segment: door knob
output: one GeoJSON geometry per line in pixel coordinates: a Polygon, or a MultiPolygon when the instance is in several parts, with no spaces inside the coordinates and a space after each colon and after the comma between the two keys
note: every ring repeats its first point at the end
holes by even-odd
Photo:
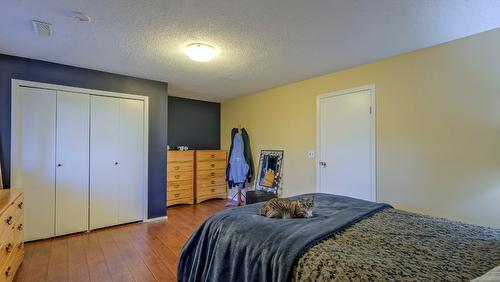
{"type": "Polygon", "coordinates": [[[62,167],[62,164],[58,163],[60,164],[57,164],[57,167],[62,167]]]}
{"type": "Polygon", "coordinates": [[[322,161],[323,162],[319,162],[319,165],[322,167],[326,168],[327,167],[327,163],[322,161]]]}
{"type": "Polygon", "coordinates": [[[120,163],[116,162],[115,161],[114,165],[118,165],[120,163]]]}

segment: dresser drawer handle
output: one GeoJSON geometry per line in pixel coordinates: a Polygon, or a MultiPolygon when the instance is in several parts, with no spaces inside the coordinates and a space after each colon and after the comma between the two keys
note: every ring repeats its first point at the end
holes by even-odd
{"type": "Polygon", "coordinates": [[[180,196],[180,194],[174,194],[174,198],[175,196],[176,198],[180,196]]]}
{"type": "Polygon", "coordinates": [[[5,276],[8,277],[12,276],[11,275],[11,273],[10,273],[12,268],[11,267],[10,265],[5,272],[5,276]]]}
{"type": "Polygon", "coordinates": [[[175,166],[174,169],[175,170],[179,170],[181,168],[179,166],[175,166]]]}
{"type": "Polygon", "coordinates": [[[19,242],[18,249],[21,250],[22,250],[24,246],[24,244],[22,241],[20,244],[19,242]]]}
{"type": "Polygon", "coordinates": [[[215,172],[211,172],[210,176],[211,174],[211,176],[215,176],[215,172]]]}
{"type": "Polygon", "coordinates": [[[175,179],[179,179],[180,177],[180,175],[175,175],[174,177],[175,179]]]}
{"type": "Polygon", "coordinates": [[[12,220],[13,218],[14,217],[10,216],[6,219],[6,223],[9,225],[13,224],[12,223],[12,220]]]}
{"type": "Polygon", "coordinates": [[[215,189],[211,189],[211,192],[215,192],[215,189]]]}
{"type": "Polygon", "coordinates": [[[5,248],[5,250],[8,254],[9,253],[12,251],[12,244],[10,243],[9,242],[5,248]]]}
{"type": "Polygon", "coordinates": [[[20,202],[18,205],[19,210],[20,209],[23,209],[23,202],[20,202]]]}
{"type": "Polygon", "coordinates": [[[23,224],[19,224],[17,228],[20,232],[21,231],[23,230],[23,224]]]}
{"type": "Polygon", "coordinates": [[[211,184],[215,184],[215,181],[213,180],[212,179],[211,184]]]}
{"type": "Polygon", "coordinates": [[[212,153],[211,158],[215,158],[215,155],[213,154],[212,153]]]}
{"type": "Polygon", "coordinates": [[[179,184],[175,184],[174,186],[175,188],[179,188],[179,184]]]}
{"type": "Polygon", "coordinates": [[[211,163],[213,164],[209,165],[213,168],[215,167],[215,164],[211,163]]]}

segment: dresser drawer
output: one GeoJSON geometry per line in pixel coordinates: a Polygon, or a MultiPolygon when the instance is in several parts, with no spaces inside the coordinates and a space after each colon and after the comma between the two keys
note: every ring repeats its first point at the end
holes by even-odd
{"type": "Polygon", "coordinates": [[[213,186],[222,186],[226,184],[225,178],[221,177],[215,177],[211,178],[197,178],[197,184],[199,188],[201,188],[213,186]]]}
{"type": "Polygon", "coordinates": [[[192,198],[193,196],[193,190],[191,189],[183,189],[185,190],[171,191],[167,191],[167,200],[172,200],[188,198],[192,198]]]}
{"type": "Polygon", "coordinates": [[[5,264],[9,256],[14,250],[16,245],[15,242],[15,233],[14,229],[10,228],[9,227],[8,233],[4,235],[1,239],[0,248],[0,266],[5,264]]]}
{"type": "Polygon", "coordinates": [[[177,162],[194,161],[194,151],[168,151],[167,156],[167,162],[169,163],[173,162],[177,162]]]}
{"type": "Polygon", "coordinates": [[[3,269],[2,273],[0,273],[2,276],[0,280],[3,281],[13,281],[16,272],[23,259],[24,255],[23,249],[15,248],[13,248],[7,260],[3,265],[3,269]]]}
{"type": "Polygon", "coordinates": [[[167,190],[170,191],[175,191],[187,189],[193,189],[193,181],[191,180],[185,180],[181,181],[172,181],[168,182],[167,190]]]}
{"type": "Polygon", "coordinates": [[[191,161],[187,161],[189,162],[174,162],[168,163],[167,167],[167,171],[170,173],[181,172],[192,172],[194,167],[194,163],[191,161]]]}
{"type": "Polygon", "coordinates": [[[199,171],[199,170],[196,172],[197,178],[198,179],[220,178],[226,178],[226,170],[224,169],[219,169],[217,170],[203,170],[199,171]]]}
{"type": "Polygon", "coordinates": [[[167,179],[169,182],[172,181],[191,180],[193,179],[193,173],[191,172],[173,172],[167,174],[167,179]]]}
{"type": "Polygon", "coordinates": [[[200,196],[215,195],[219,195],[226,194],[227,189],[225,185],[221,186],[220,186],[202,187],[204,188],[200,187],[197,190],[197,197],[200,196]]]}
{"type": "Polygon", "coordinates": [[[197,170],[214,170],[225,169],[226,167],[226,163],[223,159],[222,161],[210,161],[198,162],[197,165],[197,170]]]}
{"type": "MultiPolygon", "coordinates": [[[[17,205],[13,204],[0,216],[0,233],[4,233],[6,230],[10,230],[14,228],[16,221],[22,214],[22,210],[17,207],[17,205]]],[[[0,237],[2,236],[1,234],[0,237]]]]}
{"type": "Polygon", "coordinates": [[[197,161],[206,161],[221,160],[225,161],[226,159],[226,152],[224,151],[197,151],[196,153],[196,157],[197,161]]]}

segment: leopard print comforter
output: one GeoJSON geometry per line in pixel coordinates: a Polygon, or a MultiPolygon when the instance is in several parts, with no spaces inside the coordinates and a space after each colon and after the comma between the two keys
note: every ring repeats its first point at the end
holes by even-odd
{"type": "Polygon", "coordinates": [[[500,229],[496,229],[472,225],[429,216],[421,215],[394,209],[386,209],[315,245],[299,258],[294,267],[293,276],[293,281],[468,281],[485,273],[496,266],[500,265],[500,229]]]}

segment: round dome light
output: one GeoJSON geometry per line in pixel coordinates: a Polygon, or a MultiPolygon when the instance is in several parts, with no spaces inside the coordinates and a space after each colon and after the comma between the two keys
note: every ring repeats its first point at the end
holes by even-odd
{"type": "Polygon", "coordinates": [[[211,46],[206,44],[200,43],[194,43],[186,46],[184,52],[190,59],[199,62],[206,62],[210,61],[216,57],[216,53],[214,48],[211,46]]]}

